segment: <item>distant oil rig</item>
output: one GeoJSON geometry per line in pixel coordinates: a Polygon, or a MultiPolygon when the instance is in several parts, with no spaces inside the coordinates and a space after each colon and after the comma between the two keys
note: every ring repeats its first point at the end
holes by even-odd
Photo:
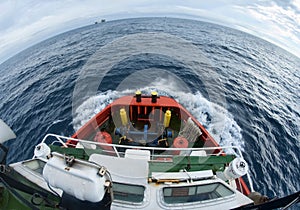
{"type": "Polygon", "coordinates": [[[102,19],[99,21],[95,21],[95,24],[102,23],[106,22],[106,19],[102,19]]]}

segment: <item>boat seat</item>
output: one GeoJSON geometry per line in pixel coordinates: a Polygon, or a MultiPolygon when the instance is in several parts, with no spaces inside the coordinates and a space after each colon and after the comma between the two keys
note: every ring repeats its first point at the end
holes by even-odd
{"type": "Polygon", "coordinates": [[[125,158],[140,159],[146,160],[149,161],[150,159],[150,151],[148,150],[141,150],[131,149],[127,149],[125,152],[125,158]]]}
{"type": "MultiPolygon", "coordinates": [[[[132,184],[142,184],[146,185],[148,176],[149,166],[148,159],[150,158],[150,154],[146,155],[147,151],[139,150],[135,150],[139,152],[133,153],[131,152],[127,153],[127,157],[123,158],[124,157],[118,157],[110,156],[99,154],[92,154],[89,159],[89,161],[94,162],[107,168],[111,175],[114,182],[118,182],[132,184]]],[[[125,151],[130,150],[129,148],[125,151]]]]}

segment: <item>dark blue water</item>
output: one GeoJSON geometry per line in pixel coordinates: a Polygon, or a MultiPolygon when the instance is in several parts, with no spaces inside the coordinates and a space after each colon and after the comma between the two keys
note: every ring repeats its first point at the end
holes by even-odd
{"type": "Polygon", "coordinates": [[[279,196],[299,191],[300,187],[299,153],[300,121],[300,59],[285,51],[263,40],[245,33],[225,27],[198,21],[164,18],[145,18],[114,21],[84,27],[59,35],[34,46],[17,55],[0,65],[1,78],[0,83],[0,117],[11,126],[18,136],[16,140],[6,143],[10,146],[9,163],[32,157],[34,147],[48,132],[69,136],[94,114],[114,99],[122,95],[133,94],[137,88],[145,92],[156,90],[161,94],[172,96],[185,106],[192,114],[196,116],[222,145],[239,145],[243,149],[243,153],[250,166],[255,190],[272,197],[279,196]]]}

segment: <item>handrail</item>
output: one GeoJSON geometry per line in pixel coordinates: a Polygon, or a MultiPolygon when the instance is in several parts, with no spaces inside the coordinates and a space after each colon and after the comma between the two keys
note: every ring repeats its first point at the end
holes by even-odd
{"type": "MultiPolygon", "coordinates": [[[[61,139],[76,141],[82,143],[97,145],[109,146],[119,148],[129,148],[134,149],[153,150],[159,150],[166,151],[164,150],[175,151],[196,151],[207,150],[226,149],[236,149],[238,153],[237,155],[242,158],[243,158],[243,156],[238,146],[226,146],[212,147],[192,148],[172,148],[152,147],[146,147],[126,145],[120,145],[104,143],[96,142],[87,140],[71,138],[72,137],[67,137],[55,134],[48,134],[43,138],[42,143],[46,142],[45,141],[49,136],[56,137],[59,142],[65,147],[68,147],[68,145],[63,141],[61,139]]],[[[212,154],[215,155],[219,155],[223,153],[219,153],[217,154],[212,154]]]]}
{"type": "MultiPolygon", "coordinates": [[[[76,139],[71,137],[67,137],[55,134],[48,134],[43,138],[42,143],[43,143],[50,137],[54,137],[57,139],[53,141],[52,141],[51,145],[52,144],[58,140],[64,147],[68,148],[68,146],[66,143],[67,140],[70,140],[78,142],[85,144],[97,145],[102,146],[108,146],[112,147],[114,151],[118,158],[121,158],[120,153],[117,149],[118,148],[136,149],[145,150],[151,150],[152,152],[151,158],[152,157],[158,156],[162,157],[164,155],[154,155],[154,151],[159,151],[157,150],[166,151],[204,151],[211,150],[213,151],[217,149],[221,150],[218,154],[206,154],[209,156],[220,156],[221,154],[225,154],[223,150],[230,149],[234,149],[234,152],[235,150],[237,156],[244,159],[241,151],[239,147],[235,146],[226,146],[212,147],[190,148],[171,148],[149,147],[133,146],[127,145],[120,145],[104,143],[97,142],[80,139],[76,139]]],[[[254,190],[252,180],[248,171],[246,175],[249,182],[251,192],[255,191],[254,190]]],[[[189,156],[186,154],[182,156],[189,156]]],[[[171,155],[166,156],[170,158],[171,155]]]]}

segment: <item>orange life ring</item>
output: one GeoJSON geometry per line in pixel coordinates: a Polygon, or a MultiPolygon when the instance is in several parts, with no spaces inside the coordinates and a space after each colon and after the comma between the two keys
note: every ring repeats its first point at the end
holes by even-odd
{"type": "MultiPolygon", "coordinates": [[[[188,148],[188,145],[189,143],[187,139],[183,137],[177,137],[174,139],[173,146],[175,148],[188,148]]],[[[174,153],[174,155],[178,155],[180,154],[180,150],[175,150],[174,153]]]]}
{"type": "MultiPolygon", "coordinates": [[[[101,143],[112,144],[112,139],[111,135],[107,132],[103,131],[99,132],[97,132],[94,138],[94,141],[101,143]]],[[[101,148],[105,150],[112,150],[114,149],[110,146],[102,145],[100,145],[101,148]]]]}

